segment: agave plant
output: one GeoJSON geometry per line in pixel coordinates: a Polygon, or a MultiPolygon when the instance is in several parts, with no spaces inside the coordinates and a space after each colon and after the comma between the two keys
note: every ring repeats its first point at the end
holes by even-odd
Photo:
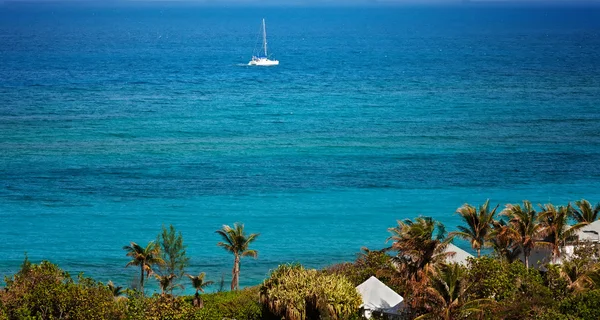
{"type": "Polygon", "coordinates": [[[324,319],[340,320],[347,319],[357,312],[362,301],[354,285],[341,275],[328,275],[314,270],[308,270],[299,265],[281,265],[271,273],[270,277],[264,281],[260,289],[260,301],[274,314],[289,320],[324,319]]]}

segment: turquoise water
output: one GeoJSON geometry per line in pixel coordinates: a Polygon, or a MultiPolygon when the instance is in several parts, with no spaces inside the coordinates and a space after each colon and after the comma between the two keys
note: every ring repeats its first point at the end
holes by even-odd
{"type": "Polygon", "coordinates": [[[229,275],[233,258],[216,246],[218,227],[238,221],[244,222],[248,231],[262,233],[255,244],[260,258],[243,260],[241,285],[258,284],[277,263],[296,261],[316,268],[353,258],[362,246],[381,248],[396,220],[429,214],[452,228],[458,223],[454,210],[464,203],[533,201],[561,204],[582,198],[600,202],[600,8],[529,7],[261,8],[212,8],[168,5],[45,5],[5,5],[0,7],[0,217],[4,225],[0,234],[0,275],[15,272],[26,251],[33,262],[48,258],[68,270],[127,285],[138,272],[123,267],[128,261],[121,248],[131,240],[143,244],[155,238],[162,224],[172,224],[182,232],[192,260],[191,273],[205,271],[212,280],[229,275]],[[272,68],[245,67],[255,46],[262,17],[266,18],[271,52],[282,64],[272,68]]]}

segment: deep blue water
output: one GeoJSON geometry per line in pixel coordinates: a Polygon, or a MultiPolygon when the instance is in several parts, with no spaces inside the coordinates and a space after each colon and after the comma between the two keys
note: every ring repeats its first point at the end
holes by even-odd
{"type": "Polygon", "coordinates": [[[154,239],[162,224],[174,224],[183,234],[192,262],[190,273],[205,271],[212,280],[229,275],[233,258],[216,246],[218,227],[241,220],[249,232],[261,232],[255,246],[260,259],[242,261],[242,285],[258,284],[277,263],[298,261],[315,268],[353,258],[362,246],[381,248],[396,220],[430,214],[451,229],[458,223],[454,210],[465,202],[479,204],[489,198],[495,205],[526,200],[562,204],[582,198],[600,202],[600,8],[528,7],[248,8],[212,8],[139,4],[126,6],[68,5],[0,6],[0,258],[0,275],[15,272],[26,251],[33,262],[48,258],[68,270],[127,285],[138,271],[124,268],[127,260],[121,247],[132,241],[144,244],[154,239]],[[245,67],[253,52],[262,18],[266,18],[272,56],[282,62],[277,68],[245,67]]]}

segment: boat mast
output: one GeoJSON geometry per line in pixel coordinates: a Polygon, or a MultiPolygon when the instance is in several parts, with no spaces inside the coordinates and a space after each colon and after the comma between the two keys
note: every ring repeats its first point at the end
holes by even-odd
{"type": "Polygon", "coordinates": [[[265,57],[268,57],[267,52],[267,48],[266,31],[265,21],[264,17],[262,21],[263,33],[263,44],[265,57]]]}

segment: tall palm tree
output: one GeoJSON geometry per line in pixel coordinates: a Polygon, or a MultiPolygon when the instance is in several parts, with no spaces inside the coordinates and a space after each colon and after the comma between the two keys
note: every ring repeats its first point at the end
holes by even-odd
{"type": "Polygon", "coordinates": [[[484,204],[477,208],[468,204],[465,204],[456,211],[461,217],[467,226],[458,226],[459,231],[450,232],[449,236],[457,236],[470,242],[473,249],[477,250],[477,257],[481,257],[481,248],[484,246],[492,228],[491,224],[492,224],[498,205],[490,211],[489,208],[489,199],[484,204]]]}
{"type": "Polygon", "coordinates": [[[559,206],[558,208],[551,204],[547,204],[541,207],[542,210],[539,216],[542,226],[543,226],[542,233],[546,238],[542,241],[548,244],[552,249],[552,260],[555,264],[560,256],[567,240],[573,239],[577,230],[586,225],[586,223],[578,223],[572,226],[569,225],[569,220],[572,211],[569,206],[559,206]]]}
{"type": "Polygon", "coordinates": [[[538,241],[543,229],[543,227],[539,220],[538,213],[534,210],[530,201],[525,200],[522,207],[518,204],[515,205],[507,204],[505,210],[501,213],[510,219],[509,223],[514,232],[515,239],[519,244],[523,253],[524,258],[524,262],[527,268],[529,267],[529,257],[533,249],[538,241]]]}
{"type": "Polygon", "coordinates": [[[576,208],[572,208],[572,214],[574,219],[579,223],[585,223],[589,224],[599,219],[600,217],[600,203],[596,204],[597,205],[593,207],[587,200],[583,199],[575,202],[576,208]]]}
{"type": "Polygon", "coordinates": [[[187,277],[189,277],[192,283],[192,285],[196,290],[196,292],[194,298],[194,304],[195,306],[199,306],[201,308],[203,307],[203,303],[201,298],[200,297],[199,292],[205,293],[204,292],[204,288],[205,288],[213,284],[213,281],[205,281],[205,273],[203,272],[197,276],[189,275],[188,273],[187,277]]]}
{"type": "Polygon", "coordinates": [[[492,230],[489,235],[487,245],[492,247],[497,254],[508,262],[511,263],[518,259],[518,255],[522,252],[518,242],[516,241],[515,230],[502,219],[492,221],[492,230]]]}
{"type": "Polygon", "coordinates": [[[430,284],[426,291],[426,299],[429,312],[416,318],[415,320],[434,319],[452,320],[455,319],[475,319],[476,314],[480,316],[484,313],[482,307],[492,301],[489,299],[484,299],[468,300],[468,292],[469,286],[464,275],[464,268],[455,263],[447,265],[441,265],[438,272],[430,277],[430,284]]]}
{"type": "Polygon", "coordinates": [[[133,266],[140,266],[140,288],[143,296],[144,292],[144,277],[145,275],[149,276],[152,272],[152,266],[156,265],[160,265],[164,263],[163,259],[160,258],[160,247],[155,243],[151,241],[145,248],[139,245],[134,242],[132,242],[127,246],[122,247],[126,252],[126,256],[130,257],[133,259],[125,265],[126,267],[133,266]]]}
{"type": "Polygon", "coordinates": [[[223,241],[216,244],[234,255],[234,265],[232,271],[232,275],[231,290],[235,290],[239,289],[240,259],[247,256],[256,258],[259,253],[255,250],[249,249],[249,245],[260,235],[257,233],[246,235],[244,231],[244,224],[235,222],[233,228],[225,224],[222,229],[216,231],[216,233],[220,235],[223,241]]]}
{"type": "Polygon", "coordinates": [[[398,251],[395,261],[399,263],[401,267],[406,268],[407,273],[413,280],[418,282],[424,279],[427,272],[434,272],[435,265],[442,263],[453,254],[445,251],[452,238],[446,236],[445,229],[442,223],[434,220],[430,217],[419,217],[414,220],[406,219],[402,221],[398,221],[398,226],[387,230],[393,234],[387,239],[393,241],[392,245],[388,250],[398,251]]]}

